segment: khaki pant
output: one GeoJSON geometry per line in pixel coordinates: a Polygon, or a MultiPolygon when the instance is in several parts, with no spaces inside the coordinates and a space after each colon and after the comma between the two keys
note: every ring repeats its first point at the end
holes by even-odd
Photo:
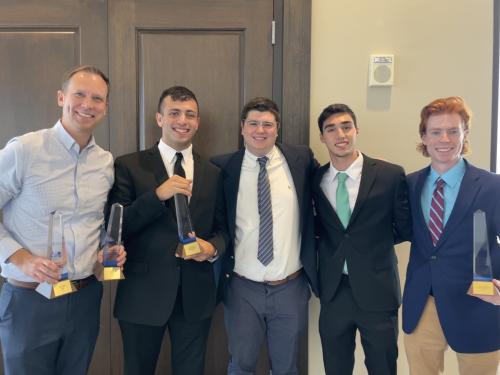
{"type": "MultiPolygon", "coordinates": [[[[449,347],[441,327],[437,313],[434,297],[430,296],[425,307],[419,323],[415,330],[410,334],[404,334],[405,347],[411,375],[435,375],[444,374],[444,352],[449,347]]],[[[462,353],[456,353],[458,362],[460,375],[497,375],[498,367],[500,359],[500,351],[493,352],[468,354],[462,353]]]]}

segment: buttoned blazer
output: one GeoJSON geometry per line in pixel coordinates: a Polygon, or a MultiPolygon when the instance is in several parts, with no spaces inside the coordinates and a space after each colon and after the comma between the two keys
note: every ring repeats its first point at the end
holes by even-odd
{"type": "Polygon", "coordinates": [[[363,163],[359,191],[347,228],[344,227],[320,186],[323,177],[330,167],[329,162],[318,169],[313,181],[313,196],[316,214],[317,241],[319,269],[320,297],[321,302],[327,302],[333,299],[340,283],[345,259],[347,261],[350,283],[354,300],[363,309],[369,311],[390,311],[398,308],[401,300],[400,283],[394,244],[411,239],[411,217],[409,209],[408,191],[403,167],[380,160],[373,159],[363,154],[363,163]]]}
{"type": "Polygon", "coordinates": [[[448,343],[453,350],[463,353],[477,353],[488,352],[500,349],[500,307],[487,303],[467,294],[473,275],[473,213],[479,209],[486,213],[488,237],[494,276],[499,279],[500,271],[500,250],[497,241],[500,230],[500,176],[475,167],[466,161],[466,169],[455,204],[436,246],[433,246],[430,233],[426,224],[421,207],[421,194],[426,179],[430,171],[430,166],[409,175],[408,180],[413,221],[413,237],[403,297],[403,330],[407,333],[412,333],[417,326],[432,287],[440,323],[448,343]]]}
{"type": "MultiPolygon", "coordinates": [[[[300,255],[301,262],[313,292],[317,295],[317,268],[316,253],[314,249],[314,228],[312,206],[312,200],[310,190],[310,181],[317,164],[309,147],[297,145],[276,144],[285,158],[291,173],[299,205],[300,217],[301,244],[300,255]]],[[[222,291],[225,281],[231,277],[234,266],[234,244],[236,225],[236,214],[239,185],[241,170],[245,149],[241,149],[233,153],[215,157],[211,160],[221,168],[223,179],[223,187],[225,200],[227,223],[230,240],[230,245],[225,255],[220,261],[222,291]]]]}
{"type": "MultiPolygon", "coordinates": [[[[205,261],[183,260],[175,257],[175,251],[179,242],[176,220],[174,198],[161,202],[155,192],[156,188],[169,178],[161,157],[158,146],[149,149],[120,157],[115,160],[115,182],[109,197],[109,204],[117,202],[124,205],[123,230],[124,245],[127,252],[127,261],[124,266],[125,279],[118,283],[114,309],[114,314],[118,319],[133,323],[157,326],[165,324],[173,309],[180,282],[184,314],[188,321],[197,321],[210,317],[215,306],[216,298],[216,289],[212,263],[205,261]]],[[[194,166],[193,189],[189,204],[193,226],[197,236],[206,240],[214,245],[220,254],[224,253],[228,239],[226,231],[220,174],[219,169],[193,151],[194,166]]]]}

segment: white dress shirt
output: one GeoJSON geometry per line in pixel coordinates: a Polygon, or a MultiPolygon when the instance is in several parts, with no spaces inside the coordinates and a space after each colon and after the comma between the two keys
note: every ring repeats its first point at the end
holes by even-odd
{"type": "MultiPolygon", "coordinates": [[[[344,171],[338,171],[330,161],[330,169],[323,175],[320,186],[333,208],[336,210],[336,192],[338,185],[338,174],[342,172],[347,174],[347,178],[345,182],[346,188],[348,193],[350,210],[352,213],[358,196],[361,178],[363,162],[363,157],[362,153],[358,151],[358,156],[352,164],[344,171]]],[[[343,273],[348,274],[347,262],[344,263],[343,273]]]]}
{"type": "Polygon", "coordinates": [[[246,150],[242,164],[237,202],[235,244],[235,272],[251,280],[260,282],[282,280],[302,267],[300,260],[300,249],[301,237],[299,225],[300,221],[299,205],[292,177],[287,163],[284,157],[276,146],[266,156],[270,159],[266,167],[270,183],[273,220],[273,260],[265,267],[257,258],[259,234],[259,222],[257,186],[260,167],[256,156],[246,150]]]}
{"type": "Polygon", "coordinates": [[[177,158],[176,153],[181,152],[183,156],[182,165],[184,169],[186,175],[186,179],[193,181],[194,171],[194,163],[192,151],[192,145],[181,151],[178,151],[169,146],[160,139],[158,146],[162,159],[169,176],[170,177],[174,175],[174,166],[177,158]]]}
{"type": "Polygon", "coordinates": [[[65,240],[68,258],[66,263],[70,279],[82,279],[92,274],[98,251],[100,238],[100,229],[104,221],[103,211],[109,190],[114,180],[112,155],[98,146],[93,137],[82,150],[72,137],[68,134],[59,121],[54,127],[25,134],[11,140],[0,152],[0,207],[3,211],[3,224],[0,224],[0,258],[3,277],[30,282],[36,281],[20,271],[13,263],[4,263],[18,249],[25,248],[35,255],[48,257],[48,226],[50,213],[56,211],[61,212],[65,228],[65,240]]]}
{"type": "Polygon", "coordinates": [[[349,198],[349,205],[352,213],[355,205],[359,190],[363,163],[363,156],[361,152],[358,152],[358,156],[352,164],[344,171],[340,171],[335,168],[331,162],[330,164],[330,168],[323,176],[320,185],[328,200],[334,209],[336,209],[336,192],[338,185],[338,179],[337,177],[340,172],[346,173],[348,177],[345,182],[349,198]]]}

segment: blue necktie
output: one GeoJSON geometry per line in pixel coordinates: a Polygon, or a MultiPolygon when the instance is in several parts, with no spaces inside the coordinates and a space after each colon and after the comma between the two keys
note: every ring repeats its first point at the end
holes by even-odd
{"type": "Polygon", "coordinates": [[[267,174],[266,165],[268,158],[264,156],[257,159],[260,166],[258,178],[258,209],[260,218],[259,229],[258,260],[266,267],[273,259],[273,224],[271,200],[271,195],[269,179],[267,174]]]}

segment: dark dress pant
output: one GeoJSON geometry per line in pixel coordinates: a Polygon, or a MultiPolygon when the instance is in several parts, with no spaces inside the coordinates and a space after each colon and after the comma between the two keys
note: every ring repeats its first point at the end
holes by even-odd
{"type": "Polygon", "coordinates": [[[165,331],[168,329],[171,345],[171,366],[173,375],[203,375],[207,343],[211,319],[210,318],[194,322],[187,321],[183,314],[181,294],[179,291],[176,300],[174,309],[166,324],[162,326],[152,326],[132,323],[121,320],[119,322],[123,343],[125,375],[154,375],[165,331]]]}
{"type": "Polygon", "coordinates": [[[325,370],[327,375],[349,375],[353,374],[356,330],[359,330],[365,357],[365,364],[369,375],[395,375],[397,371],[396,365],[398,353],[397,341],[398,335],[398,319],[397,310],[375,312],[363,310],[357,305],[353,298],[348,276],[343,276],[342,281],[332,301],[321,304],[319,327],[322,345],[325,370]]]}

